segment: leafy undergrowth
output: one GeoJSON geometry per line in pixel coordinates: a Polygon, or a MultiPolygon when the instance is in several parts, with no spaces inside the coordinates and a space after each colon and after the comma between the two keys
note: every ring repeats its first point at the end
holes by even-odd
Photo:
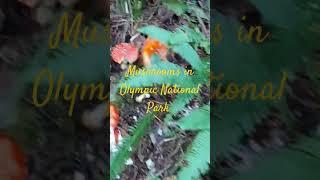
{"type": "Polygon", "coordinates": [[[114,37],[124,36],[126,39],[112,39],[116,44],[120,42],[129,42],[141,47],[145,40],[144,35],[159,41],[168,47],[169,51],[166,61],[161,61],[159,57],[153,56],[149,69],[178,69],[191,68],[195,71],[195,75],[191,77],[179,76],[149,76],[124,78],[122,67],[111,62],[111,89],[115,94],[111,95],[112,103],[118,105],[120,112],[120,129],[125,138],[118,151],[112,154],[110,171],[111,179],[117,178],[124,179],[162,179],[169,178],[186,179],[199,178],[201,173],[207,172],[210,159],[210,115],[208,86],[209,80],[209,68],[210,44],[208,38],[208,18],[205,13],[203,7],[209,8],[206,1],[196,3],[175,1],[160,1],[155,4],[150,1],[143,1],[151,7],[144,6],[142,14],[119,13],[125,18],[132,17],[134,22],[129,31],[123,32],[121,25],[110,24],[119,30],[114,37]],[[152,95],[149,99],[145,99],[141,102],[137,102],[129,97],[120,97],[116,95],[120,83],[125,83],[133,87],[148,87],[168,83],[173,84],[177,83],[183,87],[189,87],[195,84],[202,84],[201,91],[198,95],[170,95],[166,96],[152,95]],[[161,103],[170,101],[169,113],[146,114],[146,104],[150,99],[161,103]],[[179,12],[170,10],[172,6],[180,8],[179,12]],[[131,157],[133,164],[124,164],[131,157]],[[184,8],[188,5],[194,8],[184,8]],[[200,20],[203,26],[198,26],[200,20]]]}

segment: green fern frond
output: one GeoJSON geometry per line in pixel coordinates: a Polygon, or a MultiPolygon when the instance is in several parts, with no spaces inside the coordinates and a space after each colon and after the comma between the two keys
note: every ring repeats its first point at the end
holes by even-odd
{"type": "Polygon", "coordinates": [[[145,34],[152,38],[156,39],[163,43],[167,45],[169,45],[170,39],[173,35],[173,33],[171,32],[156,26],[152,26],[152,25],[150,26],[146,26],[138,29],[138,30],[140,33],[145,34]]]}
{"type": "Polygon", "coordinates": [[[153,26],[145,26],[147,27],[140,28],[138,31],[149,36],[158,40],[172,48],[173,51],[178,54],[183,58],[189,63],[191,64],[194,69],[199,70],[201,69],[201,60],[198,54],[197,53],[188,42],[189,42],[188,36],[183,34],[182,35],[182,31],[178,29],[176,32],[171,32],[161,28],[153,26]]]}
{"type": "Polygon", "coordinates": [[[180,16],[182,15],[189,9],[187,4],[178,0],[164,0],[163,3],[169,10],[173,11],[176,15],[180,16]]]}
{"type": "Polygon", "coordinates": [[[178,175],[179,179],[184,180],[188,180],[199,179],[200,174],[205,172],[208,170],[210,161],[210,131],[206,130],[203,130],[198,133],[193,142],[190,151],[188,151],[185,157],[186,162],[187,166],[182,168],[179,172],[178,175]]]}
{"type": "Polygon", "coordinates": [[[210,161],[210,105],[206,105],[206,106],[196,109],[192,111],[187,115],[179,120],[177,124],[183,131],[190,130],[200,130],[193,141],[191,146],[184,158],[188,164],[178,172],[179,179],[187,180],[190,179],[197,179],[200,175],[208,170],[210,161]]]}
{"type": "Polygon", "coordinates": [[[178,54],[189,63],[190,63],[195,70],[201,70],[201,61],[199,56],[195,50],[193,49],[191,45],[187,43],[182,43],[184,44],[177,45],[172,48],[174,52],[178,54]]]}
{"type": "Polygon", "coordinates": [[[210,41],[206,38],[204,34],[202,33],[201,32],[197,26],[191,28],[187,26],[183,26],[179,28],[183,31],[184,31],[185,34],[187,34],[189,41],[189,42],[193,47],[195,49],[203,48],[207,54],[210,54],[210,41]]]}
{"type": "MultiPolygon", "coordinates": [[[[181,16],[187,19],[188,19],[188,15],[185,13],[189,12],[193,12],[189,14],[193,15],[198,16],[204,19],[209,20],[210,18],[208,14],[204,12],[204,10],[198,6],[196,2],[194,1],[189,1],[171,0],[163,0],[163,3],[169,10],[173,11],[176,15],[181,16]]],[[[210,7],[209,3],[208,5],[208,9],[210,7]]],[[[208,3],[210,2],[209,0],[208,3]]]]}
{"type": "Polygon", "coordinates": [[[171,121],[172,119],[172,115],[175,115],[183,109],[185,108],[186,104],[187,104],[193,99],[197,97],[197,95],[195,94],[178,94],[175,98],[173,102],[171,103],[170,103],[169,107],[170,111],[169,112],[166,116],[164,120],[167,123],[171,121]]]}
{"type": "Polygon", "coordinates": [[[133,131],[132,136],[126,137],[123,142],[118,151],[114,154],[112,154],[110,162],[110,179],[116,179],[116,176],[121,173],[125,165],[125,163],[130,157],[137,144],[138,144],[141,139],[147,132],[147,131],[151,124],[153,119],[153,114],[149,113],[139,121],[138,125],[136,127],[133,131]]]}
{"type": "Polygon", "coordinates": [[[180,119],[178,123],[176,124],[183,130],[210,130],[210,105],[207,105],[205,106],[194,110],[184,117],[180,119]]]}

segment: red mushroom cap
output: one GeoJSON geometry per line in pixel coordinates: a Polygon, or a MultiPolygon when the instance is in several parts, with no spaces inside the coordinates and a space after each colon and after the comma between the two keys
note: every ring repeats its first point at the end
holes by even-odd
{"type": "Polygon", "coordinates": [[[115,106],[111,104],[110,105],[110,125],[112,128],[116,128],[118,126],[120,118],[119,113],[120,115],[119,111],[116,106],[115,106]]]}
{"type": "Polygon", "coordinates": [[[114,62],[120,64],[125,60],[126,60],[130,63],[131,63],[135,62],[138,58],[139,52],[138,54],[138,50],[134,45],[127,43],[123,43],[116,45],[111,51],[111,56],[114,62]]]}
{"type": "Polygon", "coordinates": [[[13,180],[25,180],[27,177],[27,172],[26,159],[25,155],[17,144],[8,136],[0,132],[0,179],[3,178],[13,180]]]}

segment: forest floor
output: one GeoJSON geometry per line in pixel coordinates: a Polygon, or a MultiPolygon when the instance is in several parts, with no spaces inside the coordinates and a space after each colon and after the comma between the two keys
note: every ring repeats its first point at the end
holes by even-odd
{"type": "MultiPolygon", "coordinates": [[[[165,137],[165,132],[168,127],[163,121],[164,114],[160,114],[153,123],[148,134],[140,142],[136,151],[131,158],[133,163],[127,166],[119,178],[124,180],[141,179],[146,179],[150,174],[161,179],[174,179],[178,169],[183,163],[182,158],[193,139],[194,133],[179,132],[170,137],[165,137]]],[[[142,15],[137,19],[133,20],[127,15],[119,11],[116,7],[116,2],[113,0],[111,3],[111,27],[112,47],[120,43],[125,42],[135,44],[138,48],[142,47],[146,37],[140,34],[136,29],[149,25],[153,25],[173,32],[177,28],[189,23],[186,19],[177,15],[166,7],[158,0],[146,0],[143,8],[142,15]]],[[[141,102],[134,101],[135,98],[127,100],[120,109],[120,127],[121,133],[125,136],[130,128],[137,124],[137,120],[146,114],[146,104],[150,99],[161,103],[172,100],[173,97],[165,97],[157,95],[152,95],[149,99],[145,99],[141,102]]],[[[119,64],[111,61],[111,70],[110,74],[111,86],[111,92],[121,78],[121,75],[124,71],[119,64]]],[[[173,54],[168,56],[168,60],[176,64],[183,66],[187,64],[182,58],[177,55],[173,54]]],[[[203,26],[199,25],[200,30],[209,37],[210,28],[209,27],[209,22],[204,22],[203,26]]],[[[187,106],[191,109],[203,102],[199,102],[193,101],[187,106]]],[[[202,93],[202,97],[209,97],[208,89],[203,89],[202,93]]],[[[198,1],[199,6],[205,6],[206,1],[198,1]]],[[[209,13],[209,9],[204,9],[206,13],[209,13]]],[[[201,54],[205,52],[199,52],[201,54]]]]}
{"type": "MultiPolygon", "coordinates": [[[[0,130],[14,136],[27,155],[30,180],[86,180],[99,180],[108,178],[109,160],[108,127],[103,126],[97,129],[91,129],[87,127],[80,121],[84,112],[94,109],[102,103],[97,100],[78,103],[72,118],[66,116],[68,107],[66,102],[60,101],[50,104],[44,108],[35,108],[30,98],[32,93],[32,84],[28,84],[26,92],[15,102],[9,101],[15,98],[14,94],[19,73],[29,64],[35,51],[39,48],[39,41],[48,36],[48,26],[59,17],[68,3],[75,3],[74,9],[85,11],[88,15],[104,19],[109,13],[110,6],[111,40],[110,48],[120,43],[127,42],[132,43],[141,48],[146,37],[139,34],[137,29],[146,25],[154,25],[169,30],[173,30],[182,25],[188,24],[187,20],[178,16],[160,4],[160,0],[146,0],[144,4],[141,18],[132,20],[130,16],[121,13],[115,6],[115,0],[111,0],[106,9],[100,9],[106,4],[104,0],[97,1],[90,6],[86,0],[18,0],[23,3],[12,0],[1,0],[0,5],[0,97],[0,130]],[[17,111],[11,113],[11,107],[18,107],[17,111]],[[8,122],[13,119],[17,119],[17,122],[8,122]]],[[[167,128],[162,120],[164,115],[160,114],[153,123],[147,135],[141,141],[136,151],[131,158],[133,163],[127,166],[119,178],[123,179],[146,179],[151,172],[162,179],[175,179],[175,174],[180,165],[184,163],[181,159],[194,137],[193,133],[178,132],[169,138],[164,135],[167,128]]],[[[214,179],[225,179],[240,169],[245,169],[249,159],[254,155],[253,151],[258,151],[283,147],[293,141],[294,137],[279,119],[277,111],[270,111],[263,122],[257,125],[254,131],[242,138],[243,149],[233,153],[231,158],[219,157],[215,165],[214,179]]],[[[245,0],[238,1],[232,0],[215,0],[215,9],[221,13],[241,19],[242,14],[248,14],[253,19],[248,19],[247,24],[260,24],[261,17],[257,10],[245,0]]],[[[144,116],[146,111],[145,103],[138,103],[133,99],[129,99],[120,109],[120,123],[119,127],[123,136],[130,134],[129,129],[135,126],[139,118],[144,116]]],[[[319,127],[318,119],[318,113],[311,114],[314,110],[289,97],[291,110],[300,113],[303,120],[297,126],[303,132],[308,132],[315,127],[319,127]]],[[[302,98],[312,97],[312,102],[320,99],[306,95],[307,90],[301,87],[308,87],[309,81],[303,75],[291,83],[302,98]]],[[[111,92],[124,70],[119,65],[111,61],[110,70],[111,92]]],[[[199,29],[208,37],[210,33],[209,22],[204,22],[204,26],[199,23],[199,29]]],[[[170,61],[180,65],[186,64],[177,54],[168,57],[170,61]]],[[[173,97],[152,96],[150,99],[160,102],[170,101],[173,97]]],[[[191,101],[187,108],[193,108],[202,102],[191,101]]],[[[203,89],[201,97],[209,97],[208,89],[203,89]]],[[[205,0],[197,0],[198,6],[205,4],[205,0]]],[[[201,55],[204,52],[197,52],[201,55]]],[[[205,9],[207,14],[209,9],[205,9]]]]}
{"type": "MultiPolygon", "coordinates": [[[[34,107],[31,98],[33,84],[28,84],[24,93],[19,95],[18,101],[12,102],[18,111],[14,112],[17,122],[8,122],[9,126],[1,123],[0,128],[12,135],[22,147],[26,154],[28,161],[28,172],[31,180],[57,179],[62,180],[102,179],[108,177],[109,145],[107,139],[109,130],[106,126],[96,129],[87,128],[80,120],[84,112],[93,110],[102,103],[97,100],[93,101],[82,101],[76,104],[74,115],[70,118],[66,116],[68,107],[68,103],[61,101],[49,104],[42,108],[34,107]]],[[[56,0],[23,0],[17,1],[5,0],[0,3],[1,57],[1,74],[0,81],[3,93],[9,96],[17,81],[19,73],[29,66],[36,50],[42,46],[41,42],[48,36],[49,28],[61,15],[65,8],[72,7],[72,9],[84,11],[89,18],[104,19],[109,12],[109,8],[101,9],[103,0],[90,4],[83,0],[60,1],[56,0]]],[[[194,133],[177,132],[170,138],[164,136],[165,127],[162,114],[153,122],[149,135],[142,139],[137,150],[132,156],[133,164],[127,166],[121,175],[121,179],[146,179],[150,172],[161,178],[173,178],[179,166],[184,163],[181,159],[193,139],[194,133]]],[[[149,0],[145,2],[141,17],[135,20],[129,19],[127,15],[120,12],[114,7],[116,1],[112,0],[110,8],[111,28],[111,47],[122,42],[132,42],[140,48],[146,38],[137,32],[138,28],[147,25],[154,25],[169,30],[173,30],[182,25],[187,25],[188,21],[176,15],[162,5],[159,0],[149,0]]],[[[146,111],[145,104],[134,101],[129,101],[120,110],[121,115],[120,126],[121,133],[125,136],[130,128],[135,126],[136,120],[144,115],[146,111]]],[[[111,61],[110,70],[111,91],[114,84],[120,77],[122,70],[120,66],[111,61]]],[[[172,54],[168,60],[184,66],[186,62],[179,56],[172,54]]],[[[198,27],[209,37],[209,22],[204,22],[198,27]]],[[[173,97],[152,96],[151,99],[162,102],[172,99],[173,97]]],[[[192,101],[187,108],[192,108],[203,102],[192,101]]],[[[209,97],[208,88],[201,91],[203,97],[209,97]]],[[[2,98],[1,102],[7,108],[9,99],[2,98]]],[[[197,5],[204,6],[205,0],[199,0],[197,5]]],[[[41,96],[46,94],[46,86],[40,92],[41,96]]],[[[2,115],[9,114],[4,107],[2,115]]],[[[204,9],[208,13],[209,9],[204,9]]]]}

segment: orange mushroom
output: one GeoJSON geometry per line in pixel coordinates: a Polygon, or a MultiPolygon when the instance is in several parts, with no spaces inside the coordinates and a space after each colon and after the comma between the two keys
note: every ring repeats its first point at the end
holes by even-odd
{"type": "Polygon", "coordinates": [[[118,126],[120,117],[119,116],[119,112],[115,105],[110,104],[110,125],[113,129],[114,128],[118,126]]]}
{"type": "Polygon", "coordinates": [[[153,54],[157,54],[162,60],[166,60],[167,58],[168,49],[167,49],[166,45],[162,44],[160,41],[149,38],[147,38],[142,49],[143,63],[144,66],[147,66],[151,64],[151,58],[153,54]]]}
{"type": "Polygon", "coordinates": [[[138,58],[139,55],[138,50],[134,45],[127,43],[123,43],[116,45],[111,51],[111,56],[113,61],[119,64],[123,63],[126,59],[129,63],[134,63],[138,58]]]}
{"type": "Polygon", "coordinates": [[[118,144],[119,140],[119,137],[120,131],[118,127],[119,122],[120,118],[118,109],[114,105],[110,104],[110,127],[112,128],[114,135],[116,144],[118,144]]]}
{"type": "Polygon", "coordinates": [[[6,135],[7,134],[0,133],[0,179],[11,180],[23,180],[27,179],[27,172],[26,159],[25,155],[20,148],[13,140],[13,139],[6,135]]]}

